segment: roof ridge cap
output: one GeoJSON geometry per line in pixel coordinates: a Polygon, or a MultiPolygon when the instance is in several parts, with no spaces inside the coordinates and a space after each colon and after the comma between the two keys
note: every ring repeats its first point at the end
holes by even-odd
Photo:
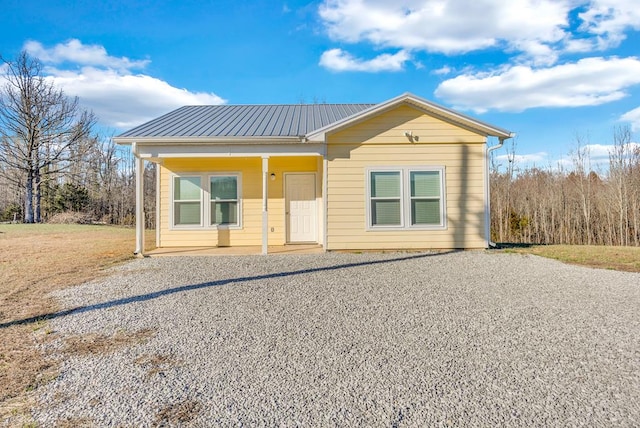
{"type": "Polygon", "coordinates": [[[368,105],[372,106],[380,103],[364,102],[354,102],[352,103],[307,103],[303,104],[295,103],[288,103],[258,104],[260,103],[248,104],[193,104],[185,105],[178,107],[178,109],[182,108],[195,107],[259,107],[282,106],[324,106],[347,105],[368,105]]]}

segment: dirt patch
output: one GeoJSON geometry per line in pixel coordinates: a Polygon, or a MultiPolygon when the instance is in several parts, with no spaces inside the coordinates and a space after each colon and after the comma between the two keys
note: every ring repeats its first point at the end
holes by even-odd
{"type": "Polygon", "coordinates": [[[155,329],[144,329],[134,332],[119,331],[111,335],[91,334],[87,334],[68,337],[65,340],[65,345],[62,352],[69,355],[80,355],[103,354],[109,353],[126,346],[130,346],[146,342],[150,338],[155,334],[155,329]]]}
{"type": "Polygon", "coordinates": [[[153,426],[157,427],[176,426],[191,422],[200,412],[202,408],[202,404],[198,401],[189,399],[165,407],[159,411],[155,418],[153,426]]]}
{"type": "Polygon", "coordinates": [[[156,354],[152,355],[144,354],[135,359],[135,363],[147,371],[147,377],[151,377],[157,374],[161,374],[173,367],[177,367],[183,363],[181,361],[176,359],[171,356],[156,354]]]}
{"type": "Polygon", "coordinates": [[[56,428],[90,428],[95,426],[94,422],[88,418],[68,418],[56,421],[56,428]]]}

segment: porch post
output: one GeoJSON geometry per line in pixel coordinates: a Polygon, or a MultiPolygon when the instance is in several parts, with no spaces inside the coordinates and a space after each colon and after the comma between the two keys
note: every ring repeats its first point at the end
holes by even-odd
{"type": "Polygon", "coordinates": [[[161,204],[160,192],[161,186],[161,168],[162,160],[155,162],[156,172],[156,179],[155,196],[156,200],[155,215],[155,226],[156,230],[155,237],[155,246],[160,248],[160,230],[161,222],[160,218],[161,204]]]}
{"type": "Polygon", "coordinates": [[[328,159],[325,151],[322,162],[322,211],[323,233],[323,248],[324,252],[327,252],[328,244],[328,178],[328,159]]]}
{"type": "Polygon", "coordinates": [[[262,188],[263,192],[262,199],[262,254],[268,254],[268,180],[269,176],[268,170],[269,156],[262,156],[262,188]]]}
{"type": "Polygon", "coordinates": [[[144,231],[145,227],[144,208],[144,160],[134,151],[136,150],[135,145],[131,145],[135,156],[135,200],[136,236],[136,247],[135,254],[141,257],[143,256],[144,248],[144,231]]]}

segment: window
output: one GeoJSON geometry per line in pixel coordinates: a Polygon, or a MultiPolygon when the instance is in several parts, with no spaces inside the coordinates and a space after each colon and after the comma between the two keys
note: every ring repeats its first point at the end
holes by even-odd
{"type": "Polygon", "coordinates": [[[388,226],[390,225],[401,226],[401,199],[400,172],[396,171],[377,171],[371,173],[371,224],[374,226],[388,226]]]}
{"type": "Polygon", "coordinates": [[[441,189],[440,176],[440,171],[409,171],[410,178],[411,194],[411,225],[441,225],[440,194],[441,189]]]}
{"type": "Polygon", "coordinates": [[[201,177],[186,177],[174,177],[173,188],[174,210],[174,226],[199,226],[202,224],[201,219],[201,177]]]}
{"type": "Polygon", "coordinates": [[[217,176],[210,176],[210,225],[238,225],[238,176],[217,176]]]}
{"type": "Polygon", "coordinates": [[[444,175],[444,167],[430,167],[428,168],[401,168],[372,170],[368,170],[368,227],[372,229],[396,229],[400,228],[425,229],[438,229],[445,228],[444,175]]]}
{"type": "Polygon", "coordinates": [[[220,226],[240,228],[241,224],[241,198],[240,193],[241,185],[240,174],[222,173],[224,174],[193,174],[181,176],[172,176],[172,226],[178,228],[210,228],[214,229],[220,226]]]}

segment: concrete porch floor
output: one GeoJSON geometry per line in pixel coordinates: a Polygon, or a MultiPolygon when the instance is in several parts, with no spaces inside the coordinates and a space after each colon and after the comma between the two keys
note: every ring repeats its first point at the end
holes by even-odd
{"type": "MultiPolygon", "coordinates": [[[[177,256],[206,256],[217,255],[221,256],[240,255],[261,255],[262,246],[237,246],[235,247],[168,247],[158,248],[145,252],[144,255],[150,257],[177,256]]],[[[311,245],[295,244],[296,245],[272,246],[268,247],[268,254],[319,254],[324,252],[322,245],[315,244],[311,245]]]]}

